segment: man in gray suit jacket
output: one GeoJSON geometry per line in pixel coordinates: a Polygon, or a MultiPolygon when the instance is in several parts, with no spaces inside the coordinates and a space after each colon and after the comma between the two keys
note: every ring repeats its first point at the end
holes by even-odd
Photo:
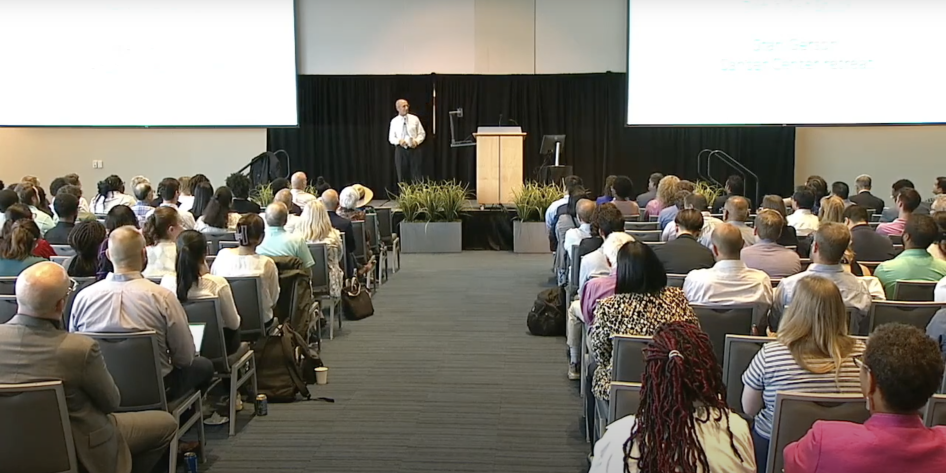
{"type": "Polygon", "coordinates": [[[54,379],[62,380],[68,409],[77,458],[83,470],[93,473],[150,473],[166,452],[178,425],[168,412],[152,411],[128,413],[113,413],[120,405],[120,393],[106,366],[97,342],[85,336],[66,332],[60,326],[66,299],[71,291],[69,278],[62,266],[47,262],[32,266],[18,276],[16,286],[18,314],[6,324],[0,326],[0,383],[26,383],[54,379]]]}

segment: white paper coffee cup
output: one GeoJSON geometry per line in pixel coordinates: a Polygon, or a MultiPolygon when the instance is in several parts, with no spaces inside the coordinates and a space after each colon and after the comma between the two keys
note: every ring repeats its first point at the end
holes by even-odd
{"type": "Polygon", "coordinates": [[[316,383],[318,385],[323,385],[327,384],[328,371],[328,367],[320,367],[316,368],[315,367],[316,383]]]}

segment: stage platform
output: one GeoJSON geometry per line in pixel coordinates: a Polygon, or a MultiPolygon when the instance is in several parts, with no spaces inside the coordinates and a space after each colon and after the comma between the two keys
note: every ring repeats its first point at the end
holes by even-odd
{"type": "MultiPolygon", "coordinates": [[[[468,210],[464,210],[462,216],[462,230],[463,250],[480,250],[513,251],[513,220],[517,214],[514,206],[510,204],[500,205],[492,205],[482,209],[476,201],[468,200],[468,210]]],[[[396,228],[398,223],[404,218],[397,208],[397,202],[393,200],[374,200],[370,204],[377,208],[390,208],[394,210],[393,222],[396,228]]]]}

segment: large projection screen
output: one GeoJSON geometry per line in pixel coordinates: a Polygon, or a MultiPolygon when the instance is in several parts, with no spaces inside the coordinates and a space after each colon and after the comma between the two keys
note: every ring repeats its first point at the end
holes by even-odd
{"type": "Polygon", "coordinates": [[[0,126],[137,127],[216,127],[297,126],[294,1],[290,0],[4,0],[0,2],[0,116],[0,126]]]}
{"type": "Polygon", "coordinates": [[[842,124],[917,124],[946,122],[946,96],[942,85],[946,64],[940,58],[946,47],[942,26],[946,17],[946,2],[923,0],[628,0],[628,125],[819,125],[842,124]]]}

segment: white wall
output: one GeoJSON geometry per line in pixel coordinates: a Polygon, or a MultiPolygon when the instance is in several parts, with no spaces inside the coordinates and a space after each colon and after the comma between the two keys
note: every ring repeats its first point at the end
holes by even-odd
{"type": "Polygon", "coordinates": [[[155,183],[163,178],[205,173],[215,186],[223,185],[226,176],[238,170],[266,148],[266,131],[262,129],[80,129],[58,128],[0,128],[0,178],[7,184],[15,183],[25,175],[36,175],[45,188],[53,178],[72,172],[79,173],[86,196],[96,193],[96,183],[111,174],[116,174],[126,180],[138,174],[147,176],[155,183]],[[103,160],[104,169],[92,169],[92,160],[103,160]]]}
{"type": "Polygon", "coordinates": [[[798,128],[796,135],[796,151],[795,182],[804,182],[809,175],[821,175],[829,182],[840,180],[846,182],[853,187],[855,177],[863,173],[873,177],[874,194],[886,200],[890,206],[890,185],[897,179],[906,178],[912,180],[923,198],[930,197],[935,177],[946,174],[946,126],[898,126],[894,127],[844,127],[798,128]]]}

